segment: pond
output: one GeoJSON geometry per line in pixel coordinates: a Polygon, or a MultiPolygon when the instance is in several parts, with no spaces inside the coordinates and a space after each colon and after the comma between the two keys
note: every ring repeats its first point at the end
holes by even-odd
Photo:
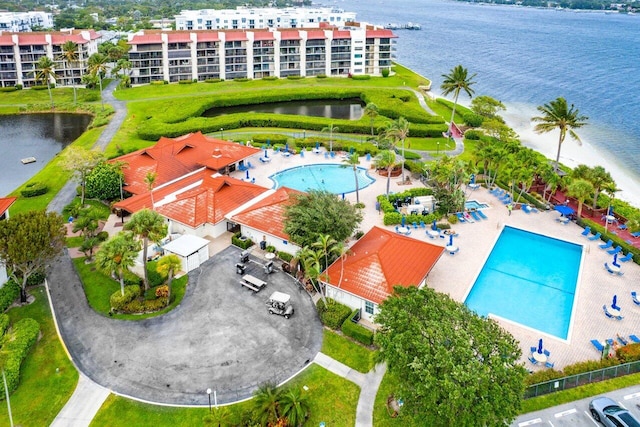
{"type": "Polygon", "coordinates": [[[5,196],[25,182],[40,170],[61,150],[80,136],[86,129],[92,119],[91,115],[83,114],[55,113],[39,114],[8,115],[0,116],[0,172],[0,196],[5,196]],[[33,156],[37,161],[24,165],[20,160],[33,156]]]}
{"type": "Polygon", "coordinates": [[[327,100],[312,100],[280,102],[230,107],[220,107],[209,109],[203,113],[203,117],[216,117],[229,114],[240,113],[267,113],[310,116],[338,119],[357,120],[361,118],[363,114],[363,104],[361,100],[357,98],[352,99],[338,100],[331,99],[327,100]]]}

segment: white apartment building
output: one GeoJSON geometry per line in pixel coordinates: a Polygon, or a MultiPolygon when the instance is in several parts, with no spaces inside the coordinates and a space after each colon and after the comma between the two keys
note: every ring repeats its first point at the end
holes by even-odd
{"type": "Polygon", "coordinates": [[[383,69],[390,69],[396,36],[389,30],[366,27],[354,27],[347,29],[324,28],[303,30],[283,29],[243,31],[238,30],[204,31],[143,32],[130,36],[129,59],[132,65],[131,84],[144,84],[157,81],[177,82],[183,80],[231,79],[242,78],[256,79],[265,77],[312,76],[323,74],[329,76],[368,75],[380,75],[383,69]]]}
{"type": "Polygon", "coordinates": [[[45,29],[49,28],[53,28],[53,17],[51,13],[40,11],[33,11],[31,12],[0,12],[0,31],[21,32],[31,32],[33,27],[37,26],[45,29]]]}
{"type": "Polygon", "coordinates": [[[74,30],[65,32],[38,33],[34,32],[26,33],[6,33],[0,32],[0,87],[8,87],[20,84],[24,87],[29,87],[37,84],[36,79],[36,65],[41,56],[47,56],[54,61],[54,65],[56,76],[56,84],[60,86],[70,86],[74,84],[80,84],[82,76],[87,73],[88,57],[96,52],[100,35],[92,30],[74,30]],[[68,41],[74,41],[78,47],[78,60],[74,63],[65,63],[61,57],[63,44],[68,41]]]}
{"type": "Polygon", "coordinates": [[[194,10],[183,10],[180,14],[175,16],[176,22],[176,30],[204,30],[227,29],[252,29],[275,28],[318,28],[322,21],[337,26],[342,26],[347,22],[354,22],[356,18],[356,13],[336,8],[301,8],[297,7],[281,8],[253,8],[239,7],[235,9],[216,10],[212,9],[194,10]]]}

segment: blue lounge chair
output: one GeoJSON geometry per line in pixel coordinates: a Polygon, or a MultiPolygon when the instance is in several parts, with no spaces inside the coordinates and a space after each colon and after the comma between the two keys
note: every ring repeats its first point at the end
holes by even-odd
{"type": "Polygon", "coordinates": [[[530,349],[531,353],[533,353],[537,351],[537,347],[535,346],[531,346],[530,349]]]}
{"type": "Polygon", "coordinates": [[[325,159],[328,159],[329,158],[329,154],[330,153],[326,152],[324,154],[325,159]]]}
{"type": "Polygon", "coordinates": [[[590,226],[587,226],[583,231],[581,234],[581,235],[585,236],[589,235],[591,230],[590,226]]]}
{"type": "Polygon", "coordinates": [[[335,158],[335,152],[331,151],[330,154],[330,156],[332,159],[335,158]]]}
{"type": "Polygon", "coordinates": [[[521,208],[526,214],[530,214],[532,211],[530,207],[526,204],[522,204],[521,208]]]}
{"type": "Polygon", "coordinates": [[[426,229],[426,223],[425,225],[424,221],[420,221],[419,225],[420,225],[421,228],[426,229]]]}
{"type": "Polygon", "coordinates": [[[638,231],[630,233],[631,236],[636,238],[640,237],[640,231],[638,231]]]}
{"type": "Polygon", "coordinates": [[[532,364],[537,365],[538,363],[538,361],[534,359],[532,355],[531,354],[528,358],[528,359],[532,364]]]}
{"type": "Polygon", "coordinates": [[[603,310],[605,314],[608,318],[613,318],[613,315],[608,311],[606,303],[604,306],[603,304],[603,310]]]}
{"type": "Polygon", "coordinates": [[[247,162],[247,167],[251,169],[255,168],[255,167],[251,162],[247,162]]]}
{"type": "Polygon", "coordinates": [[[632,291],[631,294],[633,301],[636,305],[640,305],[640,300],[638,298],[636,291],[632,291]]]}
{"type": "Polygon", "coordinates": [[[614,255],[621,252],[622,248],[619,244],[618,246],[617,246],[613,249],[607,250],[608,253],[612,255],[614,255]]]}
{"type": "Polygon", "coordinates": [[[620,224],[618,227],[619,230],[626,230],[627,228],[626,224],[620,224]]]}
{"type": "MultiPolygon", "coordinates": [[[[597,340],[594,339],[590,341],[595,348],[601,353],[604,351],[604,346],[597,340]]],[[[639,341],[640,343],[640,340],[639,341]]]]}
{"type": "Polygon", "coordinates": [[[413,222],[412,224],[414,228],[414,229],[418,229],[418,225],[417,222],[413,222]]]}
{"type": "Polygon", "coordinates": [[[612,347],[613,345],[614,347],[614,340],[612,339],[606,339],[605,341],[608,345],[612,347]]]}
{"type": "Polygon", "coordinates": [[[589,240],[594,241],[600,239],[601,235],[601,232],[597,232],[595,235],[591,236],[588,237],[589,240]]]}
{"type": "Polygon", "coordinates": [[[548,350],[544,349],[543,351],[544,355],[548,357],[550,356],[550,352],[548,350]]]}
{"type": "Polygon", "coordinates": [[[457,214],[456,212],[456,216],[457,216],[459,221],[462,223],[463,223],[467,222],[462,213],[458,212],[457,214]]]}
{"type": "Polygon", "coordinates": [[[399,228],[399,226],[395,226],[395,229],[396,233],[400,233],[399,228]]]}
{"type": "Polygon", "coordinates": [[[629,337],[631,341],[633,341],[635,343],[640,343],[640,338],[639,338],[635,335],[630,335],[629,337]]]}
{"type": "Polygon", "coordinates": [[[469,212],[472,217],[475,221],[479,221],[481,220],[479,216],[477,215],[476,211],[471,211],[469,212]]]}
{"type": "Polygon", "coordinates": [[[555,368],[554,367],[554,363],[548,361],[545,363],[545,367],[551,369],[555,368]]]}
{"type": "Polygon", "coordinates": [[[604,244],[599,245],[600,248],[603,249],[608,249],[612,247],[613,243],[614,242],[610,239],[604,244]]]}
{"type": "Polygon", "coordinates": [[[249,170],[248,169],[248,167],[243,164],[241,164],[238,166],[238,170],[243,171],[249,170]]]}
{"type": "Polygon", "coordinates": [[[625,256],[618,259],[619,262],[627,262],[633,260],[633,254],[630,252],[628,252],[625,256]]]}
{"type": "Polygon", "coordinates": [[[478,210],[477,213],[480,217],[481,218],[485,220],[489,218],[480,210],[478,210]]]}
{"type": "Polygon", "coordinates": [[[621,270],[619,266],[610,266],[607,261],[604,264],[605,269],[611,274],[616,274],[620,276],[621,276],[624,274],[621,270]]]}
{"type": "Polygon", "coordinates": [[[617,337],[618,340],[623,346],[628,345],[629,342],[623,337],[618,334],[617,337]]]}

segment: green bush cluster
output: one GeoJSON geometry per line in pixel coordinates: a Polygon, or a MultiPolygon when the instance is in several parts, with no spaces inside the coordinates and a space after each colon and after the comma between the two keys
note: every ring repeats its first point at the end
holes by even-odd
{"type": "Polygon", "coordinates": [[[218,83],[224,80],[220,79],[221,78],[209,78],[211,79],[207,79],[203,82],[208,83],[218,83]]]}
{"type": "Polygon", "coordinates": [[[195,82],[192,80],[181,80],[177,83],[183,85],[189,84],[193,84],[195,82]]]}
{"type": "Polygon", "coordinates": [[[262,80],[267,81],[274,81],[280,79],[276,76],[266,76],[262,78],[262,80]]]}
{"type": "MultiPolygon", "coordinates": [[[[48,89],[47,85],[35,85],[30,87],[32,88],[30,89],[38,91],[41,90],[46,90],[48,89]]],[[[49,88],[53,89],[55,86],[54,84],[50,84],[49,88]]]]}
{"type": "Polygon", "coordinates": [[[145,300],[147,299],[142,300],[137,298],[123,305],[123,307],[119,311],[123,313],[131,314],[136,313],[141,313],[152,312],[160,310],[164,308],[168,305],[168,299],[165,297],[158,297],[160,298],[145,300]]]}
{"type": "MultiPolygon", "coordinates": [[[[29,351],[36,341],[40,331],[40,325],[36,320],[29,318],[24,318],[15,323],[10,333],[11,337],[5,340],[2,347],[2,351],[5,355],[4,366],[4,370],[8,389],[10,393],[18,387],[20,379],[20,368],[29,351]]],[[[0,387],[0,399],[6,398],[4,387],[0,387]]]]}
{"type": "Polygon", "coordinates": [[[390,69],[388,68],[384,68],[381,70],[381,74],[384,79],[390,75],[390,69]]]}
{"type": "Polygon", "coordinates": [[[45,184],[38,182],[31,182],[25,186],[25,189],[21,190],[21,195],[26,198],[34,197],[46,194],[49,188],[45,184]]]}
{"type": "Polygon", "coordinates": [[[355,323],[351,320],[360,310],[354,310],[348,318],[342,323],[341,331],[346,335],[365,345],[373,345],[374,332],[362,326],[355,323]]]}
{"type": "Polygon", "coordinates": [[[1,314],[0,315],[0,338],[2,338],[7,330],[9,326],[10,321],[10,317],[5,313],[1,314]]]}
{"type": "Polygon", "coordinates": [[[483,136],[483,134],[481,131],[475,130],[467,130],[464,134],[465,139],[474,140],[480,140],[481,136],[483,136]]]}
{"type": "Polygon", "coordinates": [[[233,82],[246,82],[250,81],[250,79],[246,77],[238,77],[233,79],[233,82]]]}
{"type": "Polygon", "coordinates": [[[278,258],[282,260],[282,261],[289,262],[293,259],[293,255],[289,253],[282,251],[278,251],[277,256],[278,254],[278,258]]]}
{"type": "Polygon", "coordinates": [[[164,284],[167,279],[167,276],[162,274],[157,271],[157,261],[147,262],[147,277],[149,281],[149,287],[154,288],[163,284],[164,284]]]}
{"type": "Polygon", "coordinates": [[[326,79],[328,76],[325,74],[319,74],[315,76],[317,77],[315,78],[320,79],[326,79]]]}
{"type": "Polygon", "coordinates": [[[15,300],[20,296],[20,286],[12,280],[8,280],[5,284],[0,290],[0,312],[4,312],[8,307],[12,305],[15,300]]]}
{"type": "Polygon", "coordinates": [[[305,78],[304,76],[296,75],[290,75],[286,77],[288,78],[286,79],[291,80],[300,80],[305,78]]]}
{"type": "Polygon", "coordinates": [[[0,88],[0,92],[13,92],[19,90],[17,87],[13,86],[14,87],[2,87],[0,88]]]}
{"type": "Polygon", "coordinates": [[[124,294],[123,296],[120,290],[113,293],[110,297],[110,302],[112,310],[119,311],[128,303],[136,298],[141,295],[141,289],[139,285],[132,285],[124,287],[124,294]]]}
{"type": "Polygon", "coordinates": [[[412,173],[418,174],[422,174],[424,172],[425,168],[425,163],[422,161],[406,160],[405,163],[405,169],[409,170],[412,173]]]}
{"type": "MultiPolygon", "coordinates": [[[[475,114],[472,110],[466,107],[459,104],[456,104],[456,113],[461,115],[462,117],[466,114],[475,114]]],[[[449,108],[450,110],[453,109],[454,103],[444,98],[437,98],[436,101],[437,102],[449,108]]]]}
{"type": "Polygon", "coordinates": [[[142,278],[138,276],[134,273],[130,271],[126,271],[124,275],[124,280],[125,286],[140,286],[142,283],[142,278]]]}
{"type": "Polygon", "coordinates": [[[15,86],[17,90],[21,90],[23,89],[23,85],[21,84],[16,84],[15,86]]]}
{"type": "Polygon", "coordinates": [[[253,245],[255,243],[250,239],[246,238],[248,239],[242,240],[240,239],[241,235],[240,231],[232,236],[232,244],[243,249],[247,249],[253,245]]]}
{"type": "Polygon", "coordinates": [[[471,112],[472,113],[467,113],[463,114],[463,119],[465,123],[469,126],[473,127],[477,127],[481,126],[484,120],[484,117],[475,113],[471,112]]]}
{"type": "Polygon", "coordinates": [[[260,144],[286,144],[288,139],[287,135],[277,134],[259,134],[251,136],[255,146],[260,144]]]}
{"type": "Polygon", "coordinates": [[[371,78],[371,76],[369,75],[353,75],[350,77],[354,80],[370,80],[371,78]]]}
{"type": "Polygon", "coordinates": [[[331,299],[327,299],[327,305],[321,300],[318,302],[317,307],[320,319],[324,325],[334,330],[338,330],[351,313],[351,308],[345,305],[339,303],[331,299]]]}

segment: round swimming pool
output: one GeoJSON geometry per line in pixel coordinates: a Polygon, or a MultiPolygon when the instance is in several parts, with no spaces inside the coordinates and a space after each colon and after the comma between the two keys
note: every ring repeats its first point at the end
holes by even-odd
{"type": "MultiPolygon", "coordinates": [[[[346,167],[336,164],[314,164],[290,168],[272,175],[268,177],[274,181],[274,188],[279,188],[284,186],[301,191],[316,190],[325,190],[337,194],[344,194],[356,191],[356,182],[353,170],[351,166],[346,167]]],[[[357,170],[359,189],[363,189],[375,181],[375,179],[369,176],[365,168],[358,167],[357,170]]]]}

